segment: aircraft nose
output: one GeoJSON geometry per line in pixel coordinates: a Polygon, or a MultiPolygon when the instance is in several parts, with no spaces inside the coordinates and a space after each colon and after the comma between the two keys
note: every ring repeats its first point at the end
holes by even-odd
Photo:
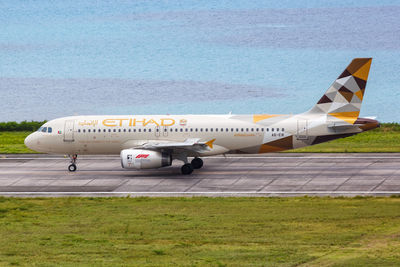
{"type": "Polygon", "coordinates": [[[33,133],[31,134],[25,138],[24,143],[27,147],[33,150],[35,150],[35,143],[37,140],[37,138],[36,133],[33,133]]]}

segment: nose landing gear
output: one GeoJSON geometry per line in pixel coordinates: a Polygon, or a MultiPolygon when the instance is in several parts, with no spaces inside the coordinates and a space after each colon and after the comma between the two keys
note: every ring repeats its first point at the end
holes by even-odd
{"type": "Polygon", "coordinates": [[[68,170],[71,172],[75,172],[77,168],[76,163],[75,165],[77,158],[78,155],[74,154],[75,155],[68,155],[71,161],[69,162],[72,163],[68,166],[68,170]]]}

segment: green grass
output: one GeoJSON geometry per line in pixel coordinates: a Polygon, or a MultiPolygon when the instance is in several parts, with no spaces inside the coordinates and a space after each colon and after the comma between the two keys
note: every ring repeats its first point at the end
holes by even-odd
{"type": "Polygon", "coordinates": [[[304,197],[300,198],[48,198],[42,199],[0,198],[0,265],[33,266],[228,266],[396,266],[400,261],[400,198],[316,198],[304,197]]]}
{"type": "MultiPolygon", "coordinates": [[[[286,151],[290,153],[301,152],[322,152],[326,153],[331,152],[331,153],[340,152],[400,152],[400,125],[396,123],[384,123],[381,128],[376,129],[359,134],[350,137],[339,139],[333,141],[299,149],[286,151]]],[[[15,153],[37,153],[29,149],[23,143],[26,136],[30,135],[30,132],[0,132],[0,154],[15,153]]]]}
{"type": "Polygon", "coordinates": [[[20,153],[38,153],[32,150],[31,150],[24,145],[24,139],[32,132],[25,131],[22,131],[18,132],[0,132],[0,154],[6,154],[11,153],[9,154],[20,153]]]}

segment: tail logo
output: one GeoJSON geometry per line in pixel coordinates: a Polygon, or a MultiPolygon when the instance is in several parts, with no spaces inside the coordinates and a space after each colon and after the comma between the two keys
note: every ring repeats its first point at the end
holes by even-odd
{"type": "Polygon", "coordinates": [[[358,118],[365,90],[367,80],[372,60],[372,58],[355,58],[344,71],[335,81],[327,91],[321,98],[313,110],[315,112],[321,113],[326,113],[331,116],[347,122],[353,124],[358,118]]]}

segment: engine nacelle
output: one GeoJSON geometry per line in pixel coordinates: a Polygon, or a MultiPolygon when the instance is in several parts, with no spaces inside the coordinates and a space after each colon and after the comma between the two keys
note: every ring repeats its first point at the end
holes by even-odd
{"type": "Polygon", "coordinates": [[[120,155],[121,157],[121,164],[123,168],[132,169],[145,169],[158,168],[172,165],[172,158],[170,154],[156,151],[141,149],[126,149],[121,151],[120,155]]]}

